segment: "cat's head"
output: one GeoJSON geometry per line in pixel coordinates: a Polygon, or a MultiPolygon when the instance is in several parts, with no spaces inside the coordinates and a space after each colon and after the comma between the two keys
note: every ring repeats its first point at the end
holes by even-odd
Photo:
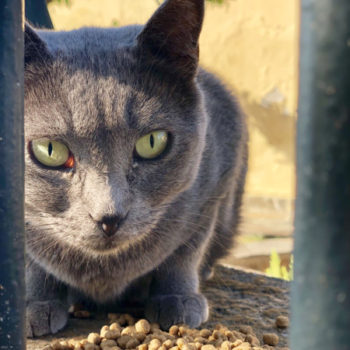
{"type": "Polygon", "coordinates": [[[25,125],[26,153],[26,229],[29,254],[37,256],[56,244],[64,244],[100,254],[112,253],[149,234],[166,208],[191,186],[197,176],[205,141],[206,117],[201,94],[196,83],[198,60],[198,40],[203,17],[203,0],[167,0],[157,11],[145,26],[108,29],[87,28],[70,32],[36,32],[27,25],[25,33],[25,125]]]}

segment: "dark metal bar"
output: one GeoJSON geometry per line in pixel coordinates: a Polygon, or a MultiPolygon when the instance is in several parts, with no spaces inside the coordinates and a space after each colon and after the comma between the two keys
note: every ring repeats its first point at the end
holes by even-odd
{"type": "Polygon", "coordinates": [[[329,349],[345,350],[350,348],[350,20],[350,0],[302,0],[301,32],[300,37],[300,86],[297,155],[297,165],[298,185],[296,205],[295,238],[295,280],[292,287],[292,315],[291,346],[292,350],[329,349]]]}
{"type": "Polygon", "coordinates": [[[25,348],[24,327],[25,310],[24,297],[25,290],[24,285],[24,216],[23,212],[24,204],[24,167],[23,144],[23,59],[23,24],[22,20],[23,4],[22,0],[1,0],[0,5],[0,127],[0,158],[1,162],[0,169],[0,349],[9,349],[21,350],[25,348]]]}
{"type": "Polygon", "coordinates": [[[47,8],[46,0],[25,0],[25,15],[27,20],[33,25],[38,28],[42,28],[53,29],[53,25],[47,8]]]}

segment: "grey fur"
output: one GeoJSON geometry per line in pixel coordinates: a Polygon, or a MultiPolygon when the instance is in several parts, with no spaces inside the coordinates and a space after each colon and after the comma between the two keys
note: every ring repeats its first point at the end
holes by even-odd
{"type": "Polygon", "coordinates": [[[38,31],[26,26],[25,99],[25,138],[27,143],[36,138],[45,137],[65,143],[74,155],[77,164],[73,170],[49,169],[38,164],[27,149],[26,156],[27,311],[27,336],[55,333],[67,323],[67,305],[74,295],[82,295],[99,304],[115,301],[122,296],[127,300],[129,287],[139,285],[145,276],[151,280],[145,310],[148,318],[166,328],[172,324],[185,322],[195,328],[208,317],[207,301],[199,290],[199,275],[208,276],[212,265],[229,250],[237,227],[247,164],[247,132],[244,118],[235,100],[216,78],[202,69],[198,69],[198,38],[202,23],[204,0],[167,0],[145,26],[136,26],[108,29],[86,28],[68,32],[38,31]],[[134,145],[138,138],[151,131],[162,129],[171,133],[170,146],[160,159],[146,161],[134,158],[134,145]],[[125,218],[117,233],[108,239],[97,224],[105,217],[115,215],[125,218]]]}

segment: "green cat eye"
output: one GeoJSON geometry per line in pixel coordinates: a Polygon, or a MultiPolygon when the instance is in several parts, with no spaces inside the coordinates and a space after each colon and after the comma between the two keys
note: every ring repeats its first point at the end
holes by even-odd
{"type": "Polygon", "coordinates": [[[152,159],[157,157],[163,153],[168,143],[168,133],[165,131],[159,130],[161,131],[154,131],[142,137],[136,142],[135,149],[138,156],[145,159],[152,159]]]}
{"type": "Polygon", "coordinates": [[[31,147],[34,157],[41,163],[47,166],[52,167],[58,167],[64,165],[68,161],[70,157],[70,153],[68,148],[63,144],[59,142],[47,139],[39,139],[31,141],[31,147]]]}

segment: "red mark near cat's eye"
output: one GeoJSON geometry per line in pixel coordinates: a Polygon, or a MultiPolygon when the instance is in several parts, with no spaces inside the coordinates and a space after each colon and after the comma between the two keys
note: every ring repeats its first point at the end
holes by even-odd
{"type": "Polygon", "coordinates": [[[65,162],[63,166],[66,168],[73,168],[75,163],[74,156],[71,154],[70,154],[66,162],[65,162]]]}

